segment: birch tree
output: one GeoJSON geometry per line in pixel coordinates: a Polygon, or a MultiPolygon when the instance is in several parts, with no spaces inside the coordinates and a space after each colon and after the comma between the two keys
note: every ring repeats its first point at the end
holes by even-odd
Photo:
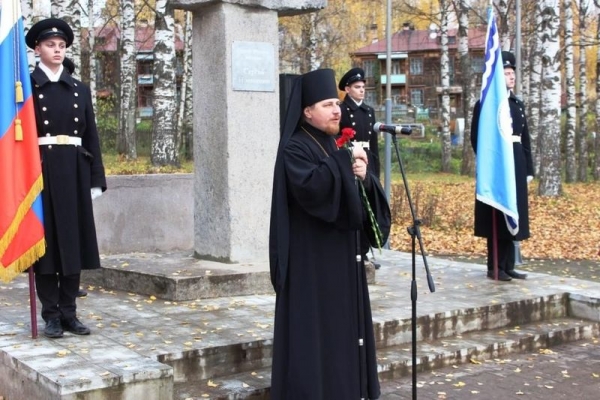
{"type": "Polygon", "coordinates": [[[541,160],[541,156],[539,142],[541,100],[542,68],[542,56],[544,50],[542,46],[542,34],[541,30],[542,24],[542,16],[540,4],[536,2],[534,15],[535,19],[530,56],[529,80],[528,117],[528,125],[531,141],[531,151],[535,174],[539,175],[541,160]]]}
{"type": "MultiPolygon", "coordinates": [[[[595,152],[593,175],[595,181],[600,180],[600,96],[597,96],[595,103],[596,119],[596,130],[594,142],[594,154],[595,152]]],[[[600,93],[600,46],[597,46],[596,76],[596,93],[600,93]]],[[[596,38],[598,43],[600,43],[600,13],[598,13],[597,18],[597,27],[596,38]]],[[[596,0],[594,2],[597,8],[600,7],[600,1],[596,0]]]]}
{"type": "MultiPolygon", "coordinates": [[[[587,146],[588,136],[588,118],[587,120],[588,108],[587,81],[587,65],[586,48],[582,40],[580,41],[579,50],[579,55],[580,107],[578,132],[577,136],[578,160],[578,181],[586,182],[588,175],[588,163],[589,159],[587,146]]],[[[587,32],[587,17],[589,4],[589,0],[579,0],[579,32],[587,32]]]]}
{"type": "Polygon", "coordinates": [[[117,133],[116,145],[118,153],[125,156],[126,159],[132,160],[137,159],[136,138],[136,117],[137,95],[137,70],[135,35],[135,27],[136,21],[133,1],[120,1],[120,28],[121,32],[120,49],[120,86],[119,129],[117,133]]]}
{"type": "Polygon", "coordinates": [[[440,17],[441,51],[440,62],[442,93],[441,111],[442,119],[442,164],[441,168],[442,172],[450,172],[451,168],[451,139],[449,126],[450,124],[450,98],[449,94],[450,84],[450,77],[448,39],[448,22],[449,0],[440,0],[440,17]]]}
{"type": "MultiPolygon", "coordinates": [[[[21,12],[23,17],[24,33],[26,35],[34,22],[32,17],[34,14],[34,7],[33,0],[21,0],[21,12]]],[[[28,56],[28,63],[29,71],[32,71],[35,67],[35,55],[34,51],[28,48],[27,50],[28,56]]],[[[1,1],[0,3],[0,11],[1,9],[1,1]]]]}
{"type": "Polygon", "coordinates": [[[511,37],[509,19],[509,11],[508,2],[504,0],[495,0],[496,6],[500,19],[500,23],[498,28],[500,36],[501,48],[506,51],[509,51],[511,47],[511,37]]]}
{"type": "Polygon", "coordinates": [[[86,41],[89,50],[88,55],[89,74],[88,85],[90,89],[93,107],[96,111],[96,76],[97,64],[94,50],[95,46],[95,34],[94,23],[99,17],[99,12],[97,16],[95,9],[95,2],[92,0],[87,0],[88,6],[87,12],[88,14],[88,33],[86,41]]]}
{"type": "Polygon", "coordinates": [[[572,0],[563,0],[564,20],[564,39],[565,43],[564,52],[564,59],[567,110],[566,115],[565,157],[565,181],[570,183],[576,181],[577,171],[575,137],[577,113],[576,106],[576,94],[574,64],[573,33],[573,21],[572,0]]]}
{"type": "Polygon", "coordinates": [[[458,0],[458,20],[459,24],[458,31],[458,51],[460,58],[460,64],[462,80],[462,87],[463,115],[465,122],[464,126],[462,156],[461,171],[462,175],[474,176],[475,166],[474,154],[470,140],[470,122],[472,118],[472,111],[475,101],[475,81],[472,77],[471,59],[469,52],[469,42],[468,38],[469,26],[469,6],[470,0],[458,0]]]}
{"type": "Polygon", "coordinates": [[[76,67],[76,72],[81,71],[81,14],[82,8],[79,0],[51,0],[51,13],[53,17],[63,19],[72,29],[74,36],[73,42],[69,49],[69,58],[71,58],[76,67]]]}
{"type": "Polygon", "coordinates": [[[186,158],[192,158],[192,143],[193,127],[192,116],[193,112],[192,101],[192,39],[193,35],[192,24],[192,12],[185,12],[184,17],[184,24],[183,28],[184,32],[183,38],[183,73],[181,87],[181,96],[179,102],[179,109],[177,131],[177,148],[181,150],[183,144],[186,158]]]}
{"type": "Polygon", "coordinates": [[[561,80],[559,56],[560,48],[559,30],[560,26],[559,15],[559,6],[555,0],[541,0],[540,4],[542,19],[541,36],[543,52],[542,61],[542,79],[541,124],[544,128],[540,133],[541,137],[540,144],[541,154],[540,181],[538,193],[544,196],[559,196],[562,190],[561,183],[560,109],[561,87],[561,80]]]}
{"type": "Polygon", "coordinates": [[[176,104],[174,100],[176,96],[175,61],[176,57],[175,48],[174,18],[173,11],[168,4],[168,0],[157,0],[155,12],[155,31],[153,89],[153,128],[151,156],[151,161],[154,166],[179,165],[178,150],[176,146],[176,104]]]}

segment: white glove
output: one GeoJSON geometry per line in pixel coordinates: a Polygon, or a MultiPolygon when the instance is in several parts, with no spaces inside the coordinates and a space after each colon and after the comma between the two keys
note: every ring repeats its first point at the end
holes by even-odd
{"type": "Polygon", "coordinates": [[[533,176],[527,176],[527,184],[528,184],[533,180],[533,176]]]}
{"type": "Polygon", "coordinates": [[[99,197],[103,194],[102,189],[98,187],[94,187],[96,188],[91,188],[91,199],[93,200],[99,197]]]}

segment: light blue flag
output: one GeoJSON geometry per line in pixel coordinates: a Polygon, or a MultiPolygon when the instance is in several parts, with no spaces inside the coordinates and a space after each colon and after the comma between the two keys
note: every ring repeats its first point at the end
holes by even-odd
{"type": "Polygon", "coordinates": [[[512,135],[512,121],[508,100],[509,94],[506,86],[498,32],[494,13],[490,10],[488,27],[486,37],[485,64],[481,92],[476,161],[476,198],[480,201],[493,207],[504,214],[509,232],[515,236],[518,231],[518,215],[512,135]]]}

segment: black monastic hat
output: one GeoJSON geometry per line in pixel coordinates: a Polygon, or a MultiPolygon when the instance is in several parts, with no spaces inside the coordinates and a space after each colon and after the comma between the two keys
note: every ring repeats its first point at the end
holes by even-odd
{"type": "Polygon", "coordinates": [[[360,68],[351,68],[340,80],[338,86],[339,90],[344,91],[346,86],[350,86],[353,83],[359,81],[366,82],[364,70],[360,68]]]}
{"type": "Polygon", "coordinates": [[[510,52],[506,51],[502,51],[502,55],[503,65],[504,68],[511,68],[516,71],[516,60],[514,54],[510,52]]]}
{"type": "Polygon", "coordinates": [[[65,68],[68,72],[68,73],[72,75],[75,69],[75,65],[73,61],[70,58],[66,57],[65,57],[62,63],[65,68]]]}
{"type": "Polygon", "coordinates": [[[73,31],[70,27],[64,20],[56,18],[49,18],[40,21],[33,25],[26,35],[26,42],[27,46],[33,49],[41,42],[52,37],[60,37],[64,39],[68,48],[72,44],[74,37],[73,31]]]}
{"type": "Polygon", "coordinates": [[[335,72],[331,69],[321,69],[312,71],[301,76],[302,82],[302,100],[301,107],[304,108],[312,105],[327,99],[338,98],[338,92],[335,85],[335,72]]]}

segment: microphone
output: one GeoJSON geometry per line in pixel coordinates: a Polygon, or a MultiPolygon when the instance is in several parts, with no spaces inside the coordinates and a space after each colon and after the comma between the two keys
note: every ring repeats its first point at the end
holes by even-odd
{"type": "Polygon", "coordinates": [[[397,125],[388,125],[378,122],[376,122],[373,127],[376,133],[384,132],[389,133],[393,135],[397,134],[408,135],[412,134],[412,128],[407,126],[397,125]]]}

